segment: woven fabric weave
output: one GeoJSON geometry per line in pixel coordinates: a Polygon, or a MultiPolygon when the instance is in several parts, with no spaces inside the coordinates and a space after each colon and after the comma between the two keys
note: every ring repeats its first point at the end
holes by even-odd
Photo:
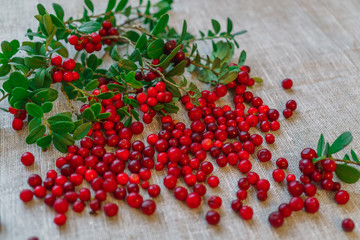
{"type": "MultiPolygon", "coordinates": [[[[219,211],[222,217],[219,225],[215,227],[207,225],[205,215],[209,209],[205,202],[197,209],[191,210],[174,198],[172,192],[164,188],[162,182],[164,173],[154,173],[150,183],[158,183],[162,188],[162,194],[155,200],[158,208],[155,214],[149,217],[136,210],[130,208],[123,202],[119,202],[119,216],[109,219],[101,212],[95,216],[88,213],[89,207],[81,215],[69,210],[67,224],[59,228],[52,221],[55,213],[38,199],[25,204],[18,199],[20,190],[27,187],[27,178],[32,172],[44,176],[49,169],[55,169],[55,160],[62,155],[53,149],[42,153],[38,147],[24,144],[26,131],[15,132],[11,127],[11,115],[4,113],[0,115],[0,239],[26,239],[32,236],[46,239],[197,239],[360,239],[360,233],[358,229],[351,233],[344,233],[341,228],[341,221],[350,216],[360,227],[360,184],[343,184],[343,188],[350,192],[350,202],[344,206],[335,205],[334,194],[319,190],[316,195],[320,202],[320,211],[315,214],[308,214],[302,211],[293,213],[279,230],[271,228],[267,219],[270,212],[275,211],[280,204],[290,199],[284,184],[273,183],[271,174],[277,158],[284,157],[289,160],[288,172],[300,176],[298,165],[301,150],[306,147],[315,147],[321,132],[331,142],[344,131],[351,130],[354,136],[352,147],[360,153],[360,86],[359,82],[360,42],[360,2],[356,0],[260,0],[254,1],[220,0],[180,0],[175,2],[169,23],[181,30],[182,20],[186,18],[190,33],[211,28],[210,18],[218,19],[224,28],[227,16],[233,20],[234,28],[240,30],[247,29],[248,33],[238,38],[241,48],[247,51],[248,58],[246,63],[252,67],[252,75],[264,78],[264,83],[254,87],[253,91],[271,107],[283,109],[287,100],[294,99],[298,102],[298,108],[290,120],[281,119],[282,127],[275,135],[276,143],[267,147],[274,153],[271,162],[262,163],[253,158],[253,168],[261,177],[272,181],[268,201],[259,203],[254,189],[249,192],[249,198],[243,203],[254,208],[254,217],[252,221],[245,222],[231,210],[230,203],[236,198],[237,182],[243,175],[234,167],[216,168],[214,173],[221,179],[217,189],[208,189],[207,196],[218,195],[223,198],[223,205],[219,211]],[[34,153],[37,164],[26,168],[20,163],[20,155],[27,151],[34,153]],[[281,80],[288,76],[294,80],[294,88],[286,91],[281,88],[281,80]]],[[[0,40],[25,39],[24,34],[27,28],[36,29],[36,3],[41,2],[50,10],[52,1],[40,0],[0,0],[0,40]]],[[[65,10],[66,16],[81,16],[83,0],[58,0],[65,10]]],[[[147,126],[143,137],[160,129],[159,121],[155,121],[147,126]]],[[[55,105],[55,112],[69,110],[63,97],[55,105]]],[[[94,1],[98,13],[106,8],[107,1],[94,1]]],[[[233,105],[230,95],[222,101],[220,105],[233,105]]],[[[178,120],[187,122],[185,111],[182,107],[178,120]]],[[[210,43],[200,45],[202,52],[209,53],[210,43]]],[[[0,107],[9,107],[5,101],[0,103],[0,107]]],[[[207,88],[199,84],[201,89],[207,88]]]]}

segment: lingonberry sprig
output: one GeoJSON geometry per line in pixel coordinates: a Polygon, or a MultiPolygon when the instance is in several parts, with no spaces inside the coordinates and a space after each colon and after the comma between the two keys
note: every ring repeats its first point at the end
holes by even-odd
{"type": "MultiPolygon", "coordinates": [[[[109,0],[105,13],[95,14],[92,1],[86,0],[83,16],[78,19],[71,18],[64,20],[65,14],[60,4],[53,4],[54,14],[48,12],[42,4],[37,5],[38,13],[35,17],[40,24],[36,31],[28,30],[26,36],[31,40],[21,43],[16,40],[9,42],[3,41],[1,45],[2,51],[1,56],[0,76],[4,81],[1,100],[7,98],[10,105],[10,112],[14,114],[13,127],[17,131],[23,128],[23,121],[28,118],[29,134],[26,139],[27,144],[38,144],[44,151],[52,145],[61,152],[66,152],[69,146],[89,133],[92,123],[117,118],[124,121],[124,126],[129,127],[134,119],[140,121],[139,109],[143,114],[143,121],[149,124],[157,111],[163,115],[176,113],[179,109],[175,104],[182,95],[188,94],[193,105],[198,105],[197,100],[201,95],[197,85],[184,79],[178,83],[172,76],[182,76],[186,67],[196,66],[196,71],[203,69],[215,73],[211,83],[224,84],[233,81],[239,71],[239,67],[232,67],[228,65],[237,44],[235,37],[245,32],[232,33],[232,21],[228,19],[226,32],[220,32],[221,27],[218,21],[212,20],[213,29],[208,31],[207,35],[200,31],[200,39],[187,32],[187,22],[184,21],[181,33],[177,33],[174,28],[168,26],[169,17],[167,13],[171,8],[172,1],[163,0],[159,2],[143,4],[141,0],[139,6],[132,6],[125,0],[119,1],[109,0]],[[51,116],[54,101],[58,99],[58,83],[69,105],[71,112],[59,113],[51,116]],[[198,52],[196,41],[212,40],[213,44],[213,56],[202,57],[198,52]],[[153,87],[159,82],[165,83],[165,87],[153,94],[143,101],[139,102],[136,95],[153,87]],[[105,57],[110,56],[114,62],[109,68],[102,68],[105,57]],[[67,43],[75,47],[76,53],[73,58],[69,58],[67,43]],[[82,101],[85,105],[79,110],[74,108],[72,101],[82,101]],[[112,101],[117,103],[115,109],[103,109],[112,101]],[[25,57],[17,56],[19,51],[27,53],[25,57]],[[101,57],[95,52],[105,51],[101,57]],[[201,59],[208,59],[204,64],[201,59]],[[126,18],[119,20],[119,16],[126,18]]],[[[203,73],[199,72],[199,79],[202,80],[203,73]]]]}

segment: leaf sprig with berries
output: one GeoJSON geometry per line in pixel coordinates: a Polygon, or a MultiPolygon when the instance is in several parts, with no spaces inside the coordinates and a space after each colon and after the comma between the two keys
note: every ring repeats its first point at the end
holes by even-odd
{"type": "Polygon", "coordinates": [[[139,1],[139,6],[131,6],[127,0],[109,0],[105,13],[95,14],[94,5],[91,0],[84,0],[85,8],[81,18],[70,17],[66,21],[63,8],[58,4],[53,4],[53,13],[47,11],[43,5],[37,4],[38,13],[35,17],[39,24],[35,31],[28,29],[26,35],[30,39],[21,43],[17,40],[1,42],[0,77],[4,81],[0,90],[2,95],[1,100],[7,99],[11,107],[9,111],[14,114],[13,129],[20,130],[23,126],[23,122],[28,116],[28,128],[29,132],[25,143],[36,144],[45,150],[52,145],[61,152],[67,152],[67,147],[88,134],[93,123],[106,120],[118,115],[127,127],[135,120],[140,121],[139,112],[143,112],[143,122],[150,123],[156,112],[161,114],[176,113],[179,109],[175,104],[182,95],[187,94],[191,97],[191,104],[198,105],[197,99],[202,95],[196,84],[187,81],[183,76],[181,81],[173,76],[182,76],[187,66],[189,72],[198,72],[198,80],[214,85],[230,83],[235,79],[246,58],[246,52],[241,53],[238,66],[228,66],[236,48],[240,47],[235,37],[247,31],[233,32],[233,22],[228,18],[226,30],[222,32],[219,22],[213,19],[211,21],[213,28],[205,33],[200,30],[200,38],[187,32],[187,23],[184,19],[181,34],[168,24],[169,18],[168,11],[171,10],[172,0],[162,0],[156,3],[139,1]],[[144,104],[136,99],[136,94],[153,86],[158,82],[165,82],[166,90],[162,99],[155,99],[144,104]],[[54,101],[58,99],[59,94],[64,94],[70,107],[71,111],[51,115],[54,101]],[[197,48],[197,41],[212,41],[212,51],[210,55],[202,56],[197,48]],[[119,107],[116,112],[104,110],[100,102],[116,98],[119,107]],[[76,51],[75,57],[69,58],[68,44],[73,45],[76,51]],[[109,55],[113,61],[110,67],[105,68],[103,62],[109,55]],[[79,101],[84,103],[79,112],[73,105],[73,101],[79,101]]]}

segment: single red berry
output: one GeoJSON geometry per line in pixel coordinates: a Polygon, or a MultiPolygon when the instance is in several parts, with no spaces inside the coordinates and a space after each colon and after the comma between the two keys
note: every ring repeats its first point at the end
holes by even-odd
{"type": "Polygon", "coordinates": [[[84,210],[85,204],[84,205],[83,201],[80,200],[76,200],[73,204],[73,210],[78,213],[82,212],[84,210]]]}
{"type": "Polygon", "coordinates": [[[273,177],[276,182],[282,182],[285,178],[285,174],[283,170],[281,169],[275,169],[272,174],[273,177]]]}
{"type": "Polygon", "coordinates": [[[336,170],[336,165],[335,161],[334,161],[330,159],[325,159],[325,160],[321,162],[323,169],[327,172],[332,172],[336,170]]]}
{"type": "Polygon", "coordinates": [[[209,186],[213,188],[218,186],[220,182],[218,177],[216,176],[212,176],[208,178],[207,182],[209,186]]]}
{"type": "Polygon", "coordinates": [[[286,118],[290,118],[292,116],[293,112],[289,109],[284,109],[283,112],[284,117],[286,118]]]}
{"type": "Polygon", "coordinates": [[[218,212],[211,210],[207,212],[206,217],[206,221],[209,223],[207,224],[213,225],[217,225],[220,221],[220,216],[218,212]]]}
{"type": "Polygon", "coordinates": [[[57,56],[53,56],[51,59],[51,64],[54,66],[60,66],[62,63],[62,58],[60,56],[56,55],[57,56]]]}
{"type": "Polygon", "coordinates": [[[135,208],[139,208],[141,205],[143,201],[143,200],[142,196],[139,193],[133,192],[129,194],[128,194],[126,198],[127,203],[130,207],[135,208]]]}
{"type": "Polygon", "coordinates": [[[286,108],[292,110],[290,111],[295,111],[297,107],[297,104],[295,100],[289,100],[288,102],[287,100],[286,107],[286,108]]]}
{"type": "Polygon", "coordinates": [[[216,196],[211,196],[208,200],[208,204],[210,208],[215,209],[220,208],[222,204],[222,199],[220,197],[216,196]]]}
{"type": "Polygon", "coordinates": [[[112,203],[107,203],[103,208],[105,213],[108,217],[112,217],[116,215],[117,215],[118,211],[118,206],[116,204],[112,203]]]}
{"type": "Polygon", "coordinates": [[[279,206],[278,210],[284,218],[285,217],[289,217],[292,213],[292,209],[289,204],[283,203],[279,206]]]}
{"type": "Polygon", "coordinates": [[[148,190],[148,192],[149,196],[153,197],[153,198],[158,196],[160,194],[161,190],[159,186],[155,184],[153,184],[149,186],[147,190],[148,190]]]}
{"type": "Polygon", "coordinates": [[[67,219],[65,214],[61,213],[59,213],[55,216],[54,221],[54,223],[59,226],[61,226],[65,224],[67,219]]]}
{"type": "Polygon", "coordinates": [[[304,191],[307,196],[311,197],[315,195],[317,190],[317,188],[314,184],[310,183],[306,183],[308,184],[305,184],[305,187],[304,191]]]}
{"type": "Polygon", "coordinates": [[[156,205],[154,201],[150,199],[143,201],[140,207],[141,207],[142,212],[146,215],[151,215],[155,212],[156,208],[156,205]]]}
{"type": "Polygon", "coordinates": [[[259,180],[259,175],[257,173],[253,172],[249,172],[247,175],[247,177],[246,177],[248,181],[251,185],[256,185],[259,180]]]}
{"type": "Polygon", "coordinates": [[[282,87],[285,89],[290,89],[292,87],[293,83],[291,79],[284,79],[282,82],[282,87]]]}
{"type": "Polygon", "coordinates": [[[57,199],[56,199],[53,205],[54,210],[58,213],[63,213],[67,212],[68,208],[69,205],[67,200],[64,198],[59,198],[57,199]]]}
{"type": "Polygon", "coordinates": [[[257,156],[260,161],[261,162],[265,162],[270,161],[271,157],[272,156],[270,151],[267,149],[262,149],[257,152],[257,156]]]}
{"type": "Polygon", "coordinates": [[[286,180],[288,183],[296,180],[296,179],[295,175],[291,174],[289,174],[286,176],[286,180]]]}
{"type": "Polygon", "coordinates": [[[275,142],[275,138],[273,134],[267,134],[265,137],[265,141],[270,144],[274,143],[275,142]]]}
{"type": "Polygon", "coordinates": [[[239,213],[241,217],[245,220],[249,220],[251,219],[253,215],[253,211],[251,207],[247,206],[242,206],[240,209],[239,213]]]}
{"type": "Polygon", "coordinates": [[[29,189],[25,189],[21,191],[20,194],[20,198],[23,202],[27,202],[33,199],[33,192],[29,189]]]}
{"type": "Polygon", "coordinates": [[[256,185],[256,189],[260,191],[260,190],[267,191],[270,189],[270,184],[268,180],[265,179],[261,179],[257,181],[256,185]]]}
{"type": "Polygon", "coordinates": [[[76,64],[74,60],[70,58],[65,60],[64,59],[63,66],[66,70],[67,70],[71,71],[75,68],[76,64]]]}
{"type": "Polygon", "coordinates": [[[231,207],[233,210],[233,212],[234,210],[237,214],[242,206],[242,203],[240,199],[236,199],[232,201],[231,206],[231,207]]]}
{"type": "Polygon", "coordinates": [[[259,190],[257,194],[257,197],[259,201],[264,201],[268,198],[267,191],[261,190],[259,190]]]}
{"type": "Polygon", "coordinates": [[[292,197],[289,202],[289,204],[291,208],[293,211],[297,211],[301,210],[304,206],[304,201],[299,197],[292,197]]]}
{"type": "Polygon", "coordinates": [[[319,201],[314,197],[310,197],[305,200],[305,204],[304,204],[306,212],[311,213],[313,213],[317,212],[320,206],[319,201]]]}
{"type": "Polygon", "coordinates": [[[279,158],[278,160],[277,158],[276,164],[278,168],[283,169],[287,169],[288,165],[288,161],[284,158],[279,158]]]}
{"type": "Polygon", "coordinates": [[[71,45],[75,45],[78,44],[79,39],[78,36],[74,35],[70,35],[72,36],[69,36],[68,40],[71,45]]]}
{"type": "Polygon", "coordinates": [[[199,206],[201,202],[201,197],[198,193],[194,192],[192,193],[191,193],[187,196],[186,200],[186,204],[191,208],[195,208],[199,207],[199,206]]]}
{"type": "Polygon", "coordinates": [[[297,181],[292,181],[288,183],[288,189],[289,193],[293,196],[300,196],[304,191],[304,186],[301,182],[297,181]]]}
{"type": "Polygon", "coordinates": [[[14,118],[12,124],[12,128],[15,130],[21,130],[23,126],[23,122],[22,120],[18,118],[14,118]]]}
{"type": "Polygon", "coordinates": [[[44,198],[46,196],[46,192],[47,192],[45,187],[43,186],[36,186],[34,189],[34,195],[39,198],[44,198]]]}
{"type": "Polygon", "coordinates": [[[28,166],[32,165],[34,162],[34,158],[33,154],[29,152],[25,152],[21,157],[21,163],[22,161],[23,165],[28,166]]]}
{"type": "Polygon", "coordinates": [[[353,231],[353,230],[355,227],[355,225],[352,219],[348,218],[344,219],[342,223],[342,227],[344,231],[349,232],[353,231]]]}
{"type": "Polygon", "coordinates": [[[349,200],[349,195],[347,191],[343,190],[339,190],[335,195],[335,200],[338,204],[343,205],[341,204],[346,204],[349,200]]]}
{"type": "Polygon", "coordinates": [[[269,215],[268,220],[272,227],[277,228],[282,226],[284,221],[284,218],[280,212],[276,211],[274,212],[273,212],[269,215]]]}

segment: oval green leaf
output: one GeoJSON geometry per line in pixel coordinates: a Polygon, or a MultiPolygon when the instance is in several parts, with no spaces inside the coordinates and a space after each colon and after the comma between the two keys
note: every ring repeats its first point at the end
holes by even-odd
{"type": "Polygon", "coordinates": [[[41,108],[41,107],[34,103],[27,103],[26,106],[26,110],[27,112],[30,116],[39,118],[43,117],[43,112],[41,108]]]}
{"type": "Polygon", "coordinates": [[[79,140],[85,137],[89,132],[91,127],[91,123],[90,122],[86,122],[88,123],[85,123],[76,128],[73,134],[73,136],[75,140],[79,140]]]}
{"type": "Polygon", "coordinates": [[[30,132],[26,138],[26,140],[25,140],[27,144],[31,144],[34,143],[45,134],[46,130],[46,127],[43,125],[41,125],[35,128],[31,131],[30,132]]]}
{"type": "Polygon", "coordinates": [[[347,183],[354,183],[358,181],[360,177],[360,171],[355,168],[346,164],[337,164],[337,166],[335,172],[338,177],[343,181],[347,183]]]}

